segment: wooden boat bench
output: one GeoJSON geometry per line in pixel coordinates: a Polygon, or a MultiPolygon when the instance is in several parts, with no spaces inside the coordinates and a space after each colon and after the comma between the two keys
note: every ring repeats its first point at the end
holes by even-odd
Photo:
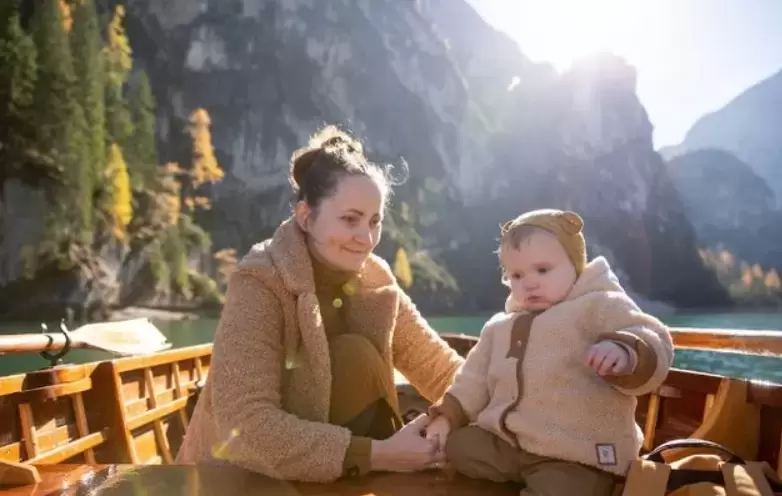
{"type": "Polygon", "coordinates": [[[172,463],[180,444],[199,390],[197,385],[205,380],[211,359],[211,345],[204,345],[143,356],[125,358],[82,365],[68,365],[0,379],[0,460],[41,465],[64,463],[120,463],[141,464],[172,463]]]}
{"type": "Polygon", "coordinates": [[[108,426],[102,422],[89,421],[85,405],[90,403],[88,395],[94,394],[97,385],[92,382],[91,372],[95,365],[81,365],[51,369],[32,374],[13,376],[0,381],[0,425],[4,426],[0,434],[0,459],[16,462],[26,462],[32,464],[50,464],[73,460],[88,463],[96,463],[95,451],[108,440],[108,426]]]}

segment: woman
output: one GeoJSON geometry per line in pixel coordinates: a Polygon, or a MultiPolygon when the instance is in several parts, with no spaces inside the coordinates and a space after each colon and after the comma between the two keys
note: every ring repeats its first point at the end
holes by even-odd
{"type": "Polygon", "coordinates": [[[254,246],[238,266],[229,283],[226,302],[215,337],[210,373],[178,457],[178,463],[190,463],[219,459],[277,479],[328,482],[345,475],[355,476],[373,470],[416,470],[440,466],[443,454],[420,434],[428,418],[423,416],[402,427],[392,370],[396,367],[424,397],[433,402],[443,395],[463,361],[426,323],[396,281],[386,262],[371,253],[379,241],[390,184],[384,171],[364,157],[361,145],[331,125],[312,137],[309,147],[296,151],[292,158],[292,186],[298,198],[292,217],[282,223],[272,238],[254,246]]]}

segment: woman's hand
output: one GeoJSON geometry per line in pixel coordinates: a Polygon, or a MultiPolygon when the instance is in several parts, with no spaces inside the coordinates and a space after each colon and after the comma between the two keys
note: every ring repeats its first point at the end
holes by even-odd
{"type": "Polygon", "coordinates": [[[372,470],[397,472],[406,471],[415,471],[443,467],[445,459],[444,454],[438,447],[438,443],[434,440],[426,439],[424,435],[424,430],[431,420],[426,414],[422,414],[398,431],[388,439],[372,442],[371,461],[372,470]]]}

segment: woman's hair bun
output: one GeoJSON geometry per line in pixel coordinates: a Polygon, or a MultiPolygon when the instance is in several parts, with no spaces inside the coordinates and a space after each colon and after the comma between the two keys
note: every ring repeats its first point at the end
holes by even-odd
{"type": "Polygon", "coordinates": [[[350,153],[364,154],[362,144],[334,125],[328,125],[320,130],[311,137],[307,146],[299,148],[293,152],[291,159],[291,181],[295,195],[298,194],[302,185],[310,170],[321,153],[330,151],[330,149],[343,149],[350,153]]]}
{"type": "Polygon", "coordinates": [[[320,130],[310,138],[309,145],[310,148],[326,148],[333,147],[337,148],[342,147],[346,148],[349,152],[363,154],[363,148],[360,142],[351,137],[350,135],[333,125],[329,125],[320,130]]]}
{"type": "Polygon", "coordinates": [[[297,195],[309,171],[312,167],[321,149],[317,148],[302,147],[294,151],[294,152],[291,158],[291,183],[295,194],[297,195]]]}

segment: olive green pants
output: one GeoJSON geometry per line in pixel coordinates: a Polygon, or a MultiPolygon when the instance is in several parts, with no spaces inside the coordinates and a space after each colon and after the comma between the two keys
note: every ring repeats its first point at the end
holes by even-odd
{"type": "Polygon", "coordinates": [[[393,368],[383,359],[375,346],[366,338],[357,334],[342,334],[331,339],[330,345],[332,380],[330,423],[347,427],[356,435],[380,439],[388,438],[403,425],[399,411],[398,398],[394,381],[393,368]]]}
{"type": "Polygon", "coordinates": [[[612,474],[579,464],[546,458],[519,450],[494,434],[474,425],[470,425],[453,431],[448,437],[445,450],[448,462],[455,471],[472,478],[491,480],[497,482],[515,482],[523,484],[521,496],[612,496],[617,477],[612,474]]]}

